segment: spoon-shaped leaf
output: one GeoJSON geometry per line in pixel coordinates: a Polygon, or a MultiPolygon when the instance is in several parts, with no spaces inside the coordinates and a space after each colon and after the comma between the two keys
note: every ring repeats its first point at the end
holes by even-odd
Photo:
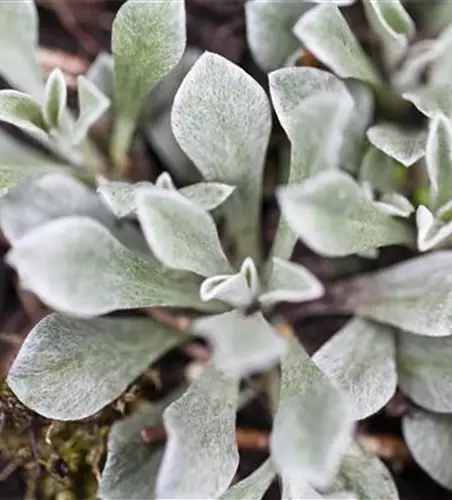
{"type": "Polygon", "coordinates": [[[301,17],[294,28],[294,33],[317,58],[330,68],[339,76],[343,78],[355,78],[377,86],[380,82],[380,78],[362,49],[344,17],[337,6],[331,3],[326,3],[311,9],[301,17]]]}
{"type": "Polygon", "coordinates": [[[329,483],[339,467],[341,459],[349,444],[353,427],[349,403],[344,394],[334,387],[308,356],[295,337],[291,335],[287,352],[282,364],[280,403],[275,417],[271,442],[271,456],[281,475],[291,477],[298,475],[314,486],[324,487],[329,483]]]}
{"type": "Polygon", "coordinates": [[[153,252],[162,263],[171,268],[191,271],[206,277],[233,271],[222,249],[214,220],[208,213],[175,191],[156,188],[144,188],[137,191],[136,195],[137,215],[148,243],[153,252]]]}
{"type": "Polygon", "coordinates": [[[14,248],[8,253],[8,263],[16,269],[20,276],[23,286],[32,291],[51,307],[57,310],[76,315],[89,316],[103,314],[119,309],[130,309],[144,307],[165,306],[189,307],[198,305],[203,306],[198,296],[198,290],[195,284],[186,280],[178,282],[156,263],[144,259],[125,247],[101,224],[88,218],[74,216],[54,220],[32,231],[16,242],[14,248]]]}
{"type": "Polygon", "coordinates": [[[450,466],[449,458],[452,452],[452,416],[445,414],[438,414],[422,411],[418,411],[414,415],[403,418],[403,434],[408,447],[415,460],[424,471],[437,482],[447,489],[452,490],[452,472],[450,466]]]}
{"type": "Polygon", "coordinates": [[[224,208],[227,220],[232,234],[236,237],[242,258],[251,257],[256,258],[260,250],[259,233],[260,197],[263,169],[271,128],[271,113],[268,99],[263,89],[242,69],[218,55],[210,53],[204,53],[195,64],[184,80],[175,98],[172,113],[172,125],[174,134],[181,147],[203,175],[206,180],[220,182],[236,186],[236,191],[232,194],[224,208]]]}
{"type": "Polygon", "coordinates": [[[130,144],[142,106],[150,92],[161,79],[176,66],[181,58],[186,45],[185,8],[183,0],[159,1],[144,2],[140,0],[128,0],[120,9],[114,21],[112,35],[112,50],[114,57],[115,101],[117,117],[112,146],[112,155],[117,165],[121,164],[130,144]]]}
{"type": "Polygon", "coordinates": [[[2,48],[0,56],[0,72],[10,84],[40,99],[44,97],[44,82],[36,58],[36,53],[38,42],[38,13],[34,0],[23,0],[19,1],[6,1],[0,2],[0,44],[2,48]]]}
{"type": "Polygon", "coordinates": [[[235,432],[235,423],[238,400],[238,381],[234,379],[226,380],[210,364],[204,371],[199,379],[192,384],[184,395],[169,406],[164,413],[164,423],[168,435],[168,439],[157,482],[157,497],[162,499],[173,498],[216,498],[227,489],[236,471],[239,460],[235,432]]]}
{"type": "Polygon", "coordinates": [[[452,352],[452,337],[434,338],[415,335],[408,332],[401,332],[398,341],[397,360],[399,376],[399,385],[402,391],[408,395],[414,402],[431,411],[445,413],[452,412],[452,368],[450,364],[450,359],[452,352]]]}
{"type": "Polygon", "coordinates": [[[65,78],[61,70],[56,68],[50,75],[46,83],[45,90],[45,101],[42,110],[44,119],[46,124],[49,129],[53,128],[58,129],[62,121],[66,109],[67,99],[67,88],[65,78]]]}
{"type": "Polygon", "coordinates": [[[171,327],[151,319],[121,318],[99,318],[86,320],[74,318],[60,314],[50,314],[33,328],[21,348],[8,374],[7,382],[19,399],[28,407],[48,418],[59,420],[78,420],[92,415],[117,398],[150,364],[172,348],[186,340],[186,336],[171,327]]]}
{"type": "Polygon", "coordinates": [[[356,420],[363,419],[375,413],[383,407],[395,393],[397,382],[397,376],[395,358],[394,332],[391,328],[363,319],[356,318],[349,322],[315,353],[313,360],[338,388],[349,394],[350,400],[353,405],[353,415],[356,420]]]}
{"type": "Polygon", "coordinates": [[[400,221],[395,220],[377,208],[367,199],[358,184],[347,174],[337,171],[325,171],[306,181],[301,186],[279,189],[278,198],[283,215],[294,232],[312,249],[318,253],[327,256],[343,256],[361,252],[391,244],[413,244],[414,236],[409,227],[400,221]]]}
{"type": "Polygon", "coordinates": [[[452,329],[452,252],[446,251],[440,251],[414,258],[380,271],[361,276],[351,281],[348,304],[357,314],[422,335],[436,337],[451,335],[452,329]]]}

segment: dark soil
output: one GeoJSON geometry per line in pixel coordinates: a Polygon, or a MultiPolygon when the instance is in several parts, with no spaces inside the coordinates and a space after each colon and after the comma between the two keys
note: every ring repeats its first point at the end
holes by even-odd
{"type": "MultiPolygon", "coordinates": [[[[92,60],[98,51],[109,51],[110,25],[114,13],[122,2],[117,0],[90,2],[83,0],[74,1],[62,0],[41,0],[40,5],[41,26],[40,45],[92,60]]],[[[265,76],[259,75],[250,58],[246,43],[243,7],[244,0],[186,0],[189,44],[221,54],[246,68],[264,82],[265,76]]],[[[24,338],[33,325],[47,313],[32,294],[18,293],[13,272],[0,259],[0,332],[13,333],[19,341],[24,338]]],[[[408,465],[394,472],[402,500],[452,500],[452,494],[438,486],[415,465],[408,465]]],[[[295,322],[296,331],[306,348],[312,354],[343,325],[347,318],[332,316],[322,316],[317,318],[301,319],[295,322]]],[[[186,354],[172,353],[159,362],[163,382],[162,393],[184,380],[184,370],[190,358],[186,354]]],[[[270,430],[271,421],[265,402],[258,398],[239,413],[238,425],[245,428],[270,430]]],[[[380,414],[370,419],[363,424],[368,432],[400,437],[400,418],[390,416],[383,410],[380,414]]],[[[19,470],[0,485],[0,500],[22,499],[25,492],[22,475],[19,470]]],[[[296,252],[296,259],[312,268],[327,282],[331,277],[323,261],[300,247],[296,252]]],[[[266,458],[265,453],[247,451],[241,453],[240,477],[248,475],[266,458]]],[[[0,341],[0,377],[5,374],[17,348],[13,344],[0,341]]],[[[134,174],[134,178],[151,178],[155,157],[152,151],[144,150],[148,156],[134,174]]],[[[376,265],[384,266],[407,257],[396,248],[383,253],[382,259],[376,265]]],[[[277,217],[275,205],[270,201],[265,205],[264,218],[267,225],[277,217]]],[[[366,36],[366,26],[359,26],[363,18],[352,12],[350,18],[356,26],[356,30],[366,36]]],[[[277,486],[273,485],[265,498],[279,499],[277,486]]],[[[7,248],[7,243],[0,237],[0,251],[3,256],[7,248]]],[[[0,471],[4,465],[0,460],[0,471]]],[[[387,462],[391,468],[393,463],[387,462]]]]}

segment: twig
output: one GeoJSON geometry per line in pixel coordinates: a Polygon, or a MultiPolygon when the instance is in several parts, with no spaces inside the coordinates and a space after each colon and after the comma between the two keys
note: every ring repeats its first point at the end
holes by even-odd
{"type": "Polygon", "coordinates": [[[76,87],[76,77],[81,74],[85,74],[89,67],[88,61],[76,56],[62,51],[44,47],[39,47],[37,53],[38,62],[45,76],[47,76],[56,68],[61,69],[65,77],[67,85],[70,87],[76,87]]]}
{"type": "Polygon", "coordinates": [[[398,468],[403,468],[403,466],[408,464],[413,463],[413,458],[403,439],[399,437],[387,434],[360,434],[357,438],[358,443],[363,447],[365,451],[372,455],[375,455],[381,458],[389,461],[398,468]]]}

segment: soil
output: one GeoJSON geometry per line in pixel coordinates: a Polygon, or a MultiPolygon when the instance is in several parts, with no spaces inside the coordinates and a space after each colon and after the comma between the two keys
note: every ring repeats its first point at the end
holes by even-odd
{"type": "MultiPolygon", "coordinates": [[[[75,56],[81,60],[92,61],[99,51],[108,51],[113,15],[122,2],[117,0],[103,1],[76,0],[40,0],[39,5],[41,23],[40,30],[40,46],[75,56]]],[[[187,0],[188,42],[192,45],[221,54],[245,68],[263,82],[266,76],[258,74],[256,67],[252,64],[246,42],[243,6],[244,0],[231,0],[223,2],[216,0],[187,0]]],[[[0,259],[0,332],[11,334],[7,341],[0,339],[0,377],[4,375],[20,343],[34,324],[47,314],[46,310],[32,294],[19,292],[14,273],[0,259]]],[[[400,464],[395,456],[385,461],[393,471],[402,500],[424,500],[432,498],[440,500],[452,500],[452,493],[441,488],[412,463],[400,464]]],[[[314,352],[342,326],[347,318],[334,316],[322,316],[294,321],[295,330],[309,353],[314,352]]],[[[165,392],[184,380],[186,367],[191,358],[187,353],[175,352],[159,361],[159,370],[162,375],[162,388],[160,392],[165,392]]],[[[400,418],[391,414],[388,407],[361,425],[366,432],[375,436],[388,436],[396,442],[400,441],[400,418]]],[[[270,431],[271,421],[267,411],[266,402],[259,398],[239,412],[238,425],[244,428],[270,431]]],[[[24,482],[20,469],[9,476],[7,480],[0,484],[0,500],[22,499],[24,495],[24,482]]],[[[327,282],[331,278],[330,271],[320,259],[299,245],[295,254],[297,260],[309,266],[327,282]]],[[[257,451],[242,451],[239,477],[244,477],[254,470],[266,457],[266,452],[257,451]]],[[[152,178],[157,157],[146,147],[141,153],[145,156],[133,173],[136,179],[152,178]]],[[[385,251],[376,265],[384,266],[407,257],[399,248],[385,251]]],[[[268,199],[263,214],[265,227],[270,226],[277,216],[275,204],[268,199]]],[[[349,17],[365,37],[367,31],[358,12],[351,12],[349,17]]],[[[277,485],[273,485],[265,497],[270,500],[279,498],[277,485]]],[[[9,245],[0,237],[0,251],[3,256],[9,245]]],[[[0,458],[0,471],[4,464],[0,458]]]]}

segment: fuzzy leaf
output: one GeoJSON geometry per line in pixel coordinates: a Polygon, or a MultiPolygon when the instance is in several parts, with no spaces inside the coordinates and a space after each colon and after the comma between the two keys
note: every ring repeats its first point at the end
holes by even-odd
{"type": "Polygon", "coordinates": [[[44,96],[44,84],[36,58],[36,53],[38,42],[38,13],[34,0],[22,0],[20,1],[6,1],[0,2],[0,44],[2,48],[0,56],[0,72],[10,84],[30,94],[39,99],[44,96]]]}
{"type": "Polygon", "coordinates": [[[338,388],[349,394],[353,407],[353,416],[357,421],[369,417],[381,409],[395,393],[397,382],[397,375],[395,357],[394,333],[391,328],[362,319],[357,318],[350,321],[314,354],[313,360],[338,388]]]}
{"type": "Polygon", "coordinates": [[[451,199],[452,179],[452,126],[447,118],[443,115],[438,115],[431,120],[429,130],[426,149],[426,166],[431,188],[431,197],[433,205],[438,208],[447,203],[451,199]]]}
{"type": "Polygon", "coordinates": [[[326,171],[304,182],[301,186],[279,189],[278,198],[283,215],[294,232],[314,251],[325,256],[345,256],[392,244],[412,244],[413,237],[409,227],[385,214],[377,208],[367,199],[359,186],[351,177],[344,173],[336,171],[326,171]],[[341,231],[336,230],[341,227],[341,231]]]}
{"type": "Polygon", "coordinates": [[[169,326],[148,318],[144,319],[120,318],[99,318],[87,320],[73,318],[59,314],[51,314],[36,325],[25,340],[9,372],[7,381],[12,390],[25,405],[47,418],[59,420],[76,420],[85,418],[94,414],[121,395],[126,389],[148,366],[172,348],[185,341],[187,337],[169,326]]]}
{"type": "Polygon", "coordinates": [[[47,129],[42,113],[40,104],[31,96],[14,90],[2,90],[0,93],[0,120],[15,126],[37,138],[45,142],[48,140],[47,129]]]}
{"type": "Polygon", "coordinates": [[[399,383],[401,390],[409,396],[411,400],[423,407],[434,412],[447,413],[452,412],[452,370],[450,364],[450,357],[452,353],[452,337],[434,338],[415,335],[408,332],[401,332],[398,341],[397,359],[398,363],[399,383]]]}
{"type": "MultiPolygon", "coordinates": [[[[377,457],[369,456],[357,445],[353,444],[347,452],[344,458],[340,469],[338,481],[355,493],[360,500],[373,500],[377,499],[392,500],[399,500],[396,484],[390,472],[381,460],[377,457]]],[[[331,498],[336,498],[333,494],[331,498]]]]}
{"type": "Polygon", "coordinates": [[[311,6],[304,0],[276,2],[264,2],[255,0],[245,3],[247,37],[248,43],[254,59],[262,70],[267,71],[275,70],[280,67],[291,53],[297,49],[300,44],[292,33],[292,28],[303,12],[311,6]]]}
{"type": "Polygon", "coordinates": [[[421,335],[436,337],[452,335],[452,316],[450,312],[452,305],[452,252],[444,251],[439,251],[434,253],[421,256],[377,272],[361,276],[351,281],[348,306],[354,309],[355,313],[421,335]]]}
{"type": "Polygon", "coordinates": [[[260,246],[259,239],[260,195],[264,163],[271,129],[271,113],[268,99],[263,89],[248,75],[242,69],[218,55],[210,53],[204,53],[195,64],[183,82],[175,98],[172,113],[172,125],[174,134],[181,147],[208,181],[216,181],[236,186],[236,190],[225,205],[226,216],[232,233],[236,236],[243,258],[249,256],[255,258],[260,246]],[[221,141],[218,135],[221,130],[221,141]]]}
{"type": "Polygon", "coordinates": [[[137,215],[148,243],[153,252],[162,263],[171,268],[191,271],[206,277],[213,276],[219,273],[227,273],[231,271],[231,267],[221,247],[215,224],[211,216],[205,211],[176,192],[164,189],[154,188],[139,189],[136,195],[137,215]]]}
{"type": "Polygon", "coordinates": [[[137,229],[127,224],[118,224],[115,218],[88,187],[65,173],[52,173],[37,179],[24,182],[5,195],[0,202],[0,223],[2,230],[8,241],[14,245],[15,241],[34,229],[54,219],[67,216],[78,215],[88,216],[98,221],[107,228],[125,245],[144,254],[150,254],[144,238],[137,229]]]}
{"type": "Polygon", "coordinates": [[[155,499],[155,485],[163,450],[160,446],[144,443],[141,433],[145,427],[157,427],[162,425],[162,413],[164,409],[164,404],[154,404],[150,406],[145,406],[137,410],[130,416],[113,424],[109,434],[107,449],[107,459],[102,474],[98,495],[103,500],[117,500],[122,498],[130,500],[155,499]]]}
{"type": "Polygon", "coordinates": [[[374,205],[387,214],[393,216],[408,218],[414,211],[414,207],[408,199],[401,195],[395,192],[383,194],[379,201],[374,201],[374,205]]]}
{"type": "Polygon", "coordinates": [[[384,58],[388,66],[392,68],[398,64],[407,51],[409,40],[415,35],[415,26],[413,21],[400,0],[393,0],[389,2],[385,0],[370,0],[363,3],[368,20],[371,27],[378,37],[381,44],[384,58]]]}
{"type": "Polygon", "coordinates": [[[393,158],[406,167],[413,165],[421,158],[425,155],[426,143],[427,137],[425,131],[416,131],[406,130],[392,124],[386,123],[371,127],[367,132],[367,136],[371,144],[388,155],[393,158]]]}
{"type": "Polygon", "coordinates": [[[417,242],[419,251],[424,252],[434,248],[447,246],[450,242],[452,238],[452,222],[445,223],[435,217],[429,209],[422,205],[418,207],[416,214],[416,221],[418,229],[418,235],[417,242]]]}
{"type": "Polygon", "coordinates": [[[264,463],[251,474],[244,479],[234,485],[223,494],[220,498],[220,500],[261,500],[270,486],[276,475],[276,472],[273,464],[269,458],[264,463]]]}
{"type": "Polygon", "coordinates": [[[404,417],[403,421],[403,434],[408,447],[415,460],[418,464],[427,474],[444,487],[450,490],[452,489],[452,472],[449,461],[452,453],[452,416],[445,414],[444,415],[420,411],[411,416],[404,417]]]}
{"type": "Polygon", "coordinates": [[[168,440],[158,477],[156,490],[158,498],[216,498],[227,489],[236,471],[239,461],[235,432],[235,423],[238,400],[238,380],[226,380],[210,364],[198,380],[193,383],[182,397],[170,405],[164,412],[164,422],[168,435],[168,440]]]}
{"type": "Polygon", "coordinates": [[[324,288],[321,282],[306,268],[298,264],[273,257],[271,273],[266,285],[265,292],[259,296],[259,302],[265,306],[269,306],[283,301],[294,302],[299,302],[312,300],[320,298],[324,293],[324,288]]]}
{"type": "Polygon", "coordinates": [[[203,301],[207,301],[216,299],[226,303],[235,308],[243,309],[251,305],[257,298],[261,286],[257,269],[254,262],[250,257],[244,260],[240,269],[236,274],[218,275],[213,276],[203,281],[200,288],[200,296],[203,301]]]}
{"type": "Polygon", "coordinates": [[[437,113],[441,113],[448,117],[449,119],[452,118],[452,86],[450,82],[433,85],[429,85],[418,90],[407,92],[402,95],[403,98],[413,103],[416,108],[429,118],[433,118],[437,113]]]}
{"type": "Polygon", "coordinates": [[[162,306],[188,307],[202,305],[199,299],[196,284],[185,281],[175,282],[158,264],[145,260],[125,247],[114,238],[108,230],[96,221],[83,217],[74,216],[54,220],[32,231],[16,242],[14,248],[8,253],[8,263],[18,271],[23,285],[37,295],[52,308],[70,314],[87,316],[104,314],[119,309],[131,309],[143,307],[162,306]]]}
{"type": "Polygon", "coordinates": [[[212,182],[200,182],[179,189],[181,194],[203,209],[209,211],[214,209],[223,204],[235,190],[235,187],[227,184],[212,182]]]}
{"type": "Polygon", "coordinates": [[[79,108],[80,112],[72,133],[72,140],[73,144],[80,144],[87,135],[90,128],[93,125],[101,118],[108,109],[110,105],[110,100],[87,78],[83,76],[79,76],[77,80],[79,108]]]}
{"type": "Polygon", "coordinates": [[[342,78],[354,78],[375,85],[380,84],[380,79],[347,23],[337,6],[329,3],[312,8],[303,15],[294,27],[294,33],[305,45],[312,54],[342,78]]]}
{"type": "Polygon", "coordinates": [[[151,91],[162,78],[177,65],[182,56],[186,45],[185,8],[183,0],[174,0],[167,2],[143,2],[139,0],[128,0],[120,9],[113,24],[112,39],[112,51],[114,55],[115,99],[117,120],[112,147],[113,157],[119,165],[129,147],[139,114],[143,104],[151,91]]]}
{"type": "Polygon", "coordinates": [[[340,165],[349,171],[354,172],[358,171],[361,161],[365,151],[366,139],[366,131],[373,120],[374,110],[374,98],[370,89],[364,83],[354,80],[347,81],[347,87],[354,101],[354,105],[352,113],[343,135],[343,141],[340,156],[340,165]]]}
{"type": "Polygon", "coordinates": [[[59,69],[54,69],[50,75],[46,83],[45,90],[45,101],[43,107],[43,117],[47,127],[50,129],[58,129],[62,121],[66,109],[67,97],[67,88],[65,78],[61,70],[59,69]]]}
{"type": "Polygon", "coordinates": [[[398,183],[396,176],[398,168],[405,170],[405,168],[395,162],[396,161],[380,150],[371,145],[370,145],[365,154],[361,163],[359,175],[359,180],[361,184],[368,184],[372,188],[384,193],[396,191],[398,183]]]}
{"type": "Polygon", "coordinates": [[[351,97],[344,83],[332,74],[326,71],[308,67],[297,67],[295,68],[283,68],[270,73],[269,80],[271,99],[279,120],[291,141],[294,141],[296,137],[295,133],[297,125],[300,121],[298,109],[300,105],[308,99],[320,95],[335,95],[338,101],[348,101],[352,107],[351,97]]]}
{"type": "Polygon", "coordinates": [[[349,403],[345,396],[335,388],[311,360],[296,338],[292,336],[288,340],[289,344],[287,352],[282,364],[280,403],[274,419],[273,431],[271,439],[271,455],[281,475],[288,476],[300,475],[311,485],[325,487],[336,473],[350,440],[353,427],[349,403]]]}
{"type": "Polygon", "coordinates": [[[284,355],[287,345],[286,341],[281,337],[277,333],[264,318],[262,313],[258,312],[246,317],[241,312],[236,310],[226,313],[197,320],[192,327],[195,334],[205,336],[213,345],[214,350],[213,359],[216,368],[229,377],[242,377],[257,371],[261,371],[274,365],[284,355]]]}

